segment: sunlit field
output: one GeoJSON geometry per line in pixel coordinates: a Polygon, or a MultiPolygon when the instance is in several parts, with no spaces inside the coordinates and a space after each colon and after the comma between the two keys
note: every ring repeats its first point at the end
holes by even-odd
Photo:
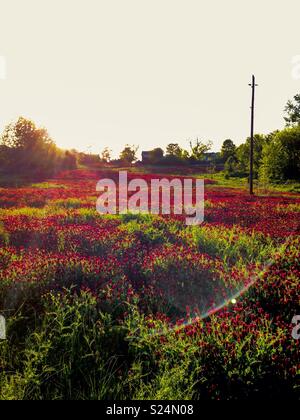
{"type": "MultiPolygon", "coordinates": [[[[0,304],[7,321],[7,341],[0,341],[0,399],[217,399],[299,397],[299,341],[292,339],[292,317],[299,312],[300,244],[300,194],[266,190],[253,198],[239,185],[223,186],[206,174],[205,187],[205,222],[199,226],[186,226],[182,216],[155,216],[134,214],[101,216],[96,212],[96,183],[101,177],[116,178],[118,173],[77,170],[61,173],[57,178],[23,187],[0,189],[0,304]]],[[[149,182],[155,175],[134,173],[149,182]]]]}

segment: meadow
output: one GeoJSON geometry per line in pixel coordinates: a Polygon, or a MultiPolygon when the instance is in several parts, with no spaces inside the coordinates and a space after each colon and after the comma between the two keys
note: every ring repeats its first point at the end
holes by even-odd
{"type": "MultiPolygon", "coordinates": [[[[300,370],[299,341],[292,338],[292,317],[299,314],[300,242],[300,193],[267,189],[251,197],[242,186],[205,175],[205,222],[199,226],[186,226],[182,216],[157,216],[133,214],[100,216],[96,211],[96,184],[99,178],[116,178],[117,172],[82,169],[64,172],[49,181],[16,188],[0,188],[0,312],[7,319],[7,341],[0,341],[0,399],[254,399],[283,397],[298,399],[300,394],[300,370]]],[[[149,182],[154,175],[133,173],[149,182]]]]}

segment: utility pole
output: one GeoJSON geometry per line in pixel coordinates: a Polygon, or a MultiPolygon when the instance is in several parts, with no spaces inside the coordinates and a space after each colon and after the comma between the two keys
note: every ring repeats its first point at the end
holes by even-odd
{"type": "Polygon", "coordinates": [[[252,83],[248,85],[251,86],[252,90],[252,94],[251,113],[251,128],[250,149],[250,174],[249,179],[250,195],[254,195],[253,181],[253,177],[254,157],[254,122],[255,102],[255,90],[256,86],[258,86],[255,82],[255,77],[253,74],[252,79],[252,83]]]}

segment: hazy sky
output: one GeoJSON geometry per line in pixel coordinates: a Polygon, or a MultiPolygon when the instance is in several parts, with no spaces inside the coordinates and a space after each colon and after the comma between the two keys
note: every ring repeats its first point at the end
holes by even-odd
{"type": "MultiPolygon", "coordinates": [[[[187,147],[188,139],[197,138],[214,140],[214,149],[218,149],[223,140],[229,137],[239,144],[249,135],[250,89],[248,85],[253,72],[258,81],[256,132],[267,132],[283,126],[283,109],[287,100],[300,91],[300,79],[292,78],[292,58],[300,55],[300,0],[217,0],[0,0],[0,56],[4,57],[7,65],[6,80],[0,80],[0,128],[21,114],[46,127],[59,146],[86,151],[90,145],[97,153],[107,145],[117,153],[127,143],[140,145],[140,151],[158,146],[163,147],[171,142],[178,142],[187,147]]],[[[0,64],[3,68],[3,57],[0,64]]]]}

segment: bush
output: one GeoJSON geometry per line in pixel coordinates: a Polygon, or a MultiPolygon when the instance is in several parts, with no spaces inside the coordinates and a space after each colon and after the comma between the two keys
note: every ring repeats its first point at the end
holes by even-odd
{"type": "Polygon", "coordinates": [[[32,180],[36,179],[45,178],[53,175],[60,170],[67,169],[76,169],[77,164],[75,155],[68,151],[64,152],[58,149],[46,130],[43,128],[38,128],[33,122],[22,117],[20,117],[17,122],[11,124],[6,127],[0,139],[0,156],[1,170],[2,174],[12,176],[18,176],[28,180],[32,180]]]}
{"type": "Polygon", "coordinates": [[[262,179],[266,179],[270,181],[280,182],[288,179],[292,179],[296,180],[300,178],[300,126],[289,128],[287,128],[275,134],[270,143],[265,145],[263,152],[263,156],[262,165],[260,169],[260,176],[262,179]]]}

